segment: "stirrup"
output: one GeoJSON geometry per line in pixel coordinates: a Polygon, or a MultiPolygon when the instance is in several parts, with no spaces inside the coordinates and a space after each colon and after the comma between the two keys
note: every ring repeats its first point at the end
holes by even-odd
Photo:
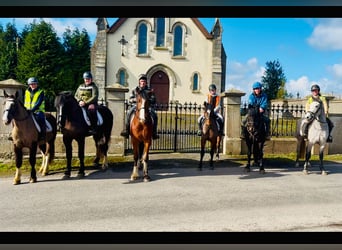
{"type": "Polygon", "coordinates": [[[125,130],[121,132],[120,135],[126,138],[129,138],[129,133],[125,130]]]}
{"type": "Polygon", "coordinates": [[[198,130],[197,133],[198,136],[202,136],[202,131],[200,130],[198,130]]]}

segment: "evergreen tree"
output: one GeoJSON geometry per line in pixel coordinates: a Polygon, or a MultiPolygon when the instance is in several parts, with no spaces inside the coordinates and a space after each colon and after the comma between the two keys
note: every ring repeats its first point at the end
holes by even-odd
{"type": "Polygon", "coordinates": [[[82,75],[84,71],[90,71],[90,48],[91,44],[90,39],[88,33],[83,29],[81,33],[77,27],[75,30],[71,31],[70,29],[66,29],[66,32],[63,33],[63,45],[65,50],[66,56],[66,60],[65,64],[69,66],[65,70],[65,76],[66,82],[65,88],[75,91],[79,85],[79,84],[83,82],[82,75]]]}
{"type": "Polygon", "coordinates": [[[18,34],[17,30],[14,24],[10,23],[6,24],[6,28],[5,32],[1,26],[0,31],[0,79],[3,80],[10,79],[8,78],[16,79],[15,69],[17,65],[17,52],[19,48],[19,42],[20,38],[18,34]]]}
{"type": "Polygon", "coordinates": [[[33,23],[29,26],[28,31],[23,37],[24,41],[22,48],[18,52],[18,65],[16,69],[17,77],[19,81],[24,82],[30,77],[34,76],[38,78],[40,87],[45,90],[46,100],[46,110],[54,110],[53,101],[56,93],[63,89],[63,79],[62,70],[64,66],[64,61],[65,55],[63,47],[59,40],[59,39],[51,24],[42,21],[39,23],[33,23]]]}
{"type": "Polygon", "coordinates": [[[264,74],[262,77],[262,82],[264,90],[267,95],[269,100],[275,99],[278,97],[285,98],[286,96],[286,92],[285,88],[286,78],[282,68],[278,60],[274,60],[276,61],[270,61],[266,62],[266,69],[264,74]]]}

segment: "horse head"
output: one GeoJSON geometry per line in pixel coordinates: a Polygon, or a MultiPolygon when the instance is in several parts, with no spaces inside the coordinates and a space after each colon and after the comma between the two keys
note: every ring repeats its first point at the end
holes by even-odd
{"type": "Polygon", "coordinates": [[[150,102],[150,98],[153,92],[153,91],[148,90],[144,90],[137,87],[136,90],[136,111],[139,115],[139,121],[143,123],[148,119],[149,115],[150,102]]]}
{"type": "MultiPolygon", "coordinates": [[[[17,105],[21,105],[23,110],[27,110],[19,99],[19,94],[17,90],[15,93],[16,94],[8,94],[5,90],[4,93],[5,100],[4,104],[4,107],[2,119],[4,124],[8,126],[15,117],[19,117],[21,115],[20,113],[19,106],[17,105]]],[[[27,117],[27,115],[25,115],[24,119],[28,118],[27,117]]]]}
{"type": "Polygon", "coordinates": [[[249,134],[254,136],[259,135],[261,134],[262,128],[262,115],[259,111],[259,105],[250,105],[249,103],[247,113],[247,117],[246,128],[249,134]]]}
{"type": "Polygon", "coordinates": [[[319,117],[321,113],[322,102],[317,101],[313,101],[310,105],[308,110],[305,115],[304,118],[310,122],[316,117],[319,117]]]}
{"type": "Polygon", "coordinates": [[[64,127],[65,118],[67,115],[68,114],[73,112],[74,111],[70,109],[68,105],[70,101],[70,100],[74,100],[75,103],[76,101],[72,93],[72,91],[61,91],[63,92],[59,92],[55,99],[54,104],[56,108],[57,112],[57,123],[59,127],[64,127]]]}

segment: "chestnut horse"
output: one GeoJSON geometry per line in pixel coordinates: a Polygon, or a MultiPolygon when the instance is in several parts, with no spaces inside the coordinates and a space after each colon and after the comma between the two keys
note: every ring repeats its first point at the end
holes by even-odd
{"type": "Polygon", "coordinates": [[[38,136],[39,134],[36,121],[33,113],[25,108],[19,97],[18,91],[13,95],[9,95],[4,90],[4,96],[5,98],[3,115],[2,120],[5,125],[13,124],[12,134],[13,146],[15,155],[16,167],[16,173],[13,182],[14,186],[21,183],[21,168],[23,160],[23,148],[29,148],[29,162],[31,166],[31,170],[29,182],[33,183],[37,182],[36,168],[35,170],[37,149],[39,148],[42,155],[42,165],[38,172],[40,172],[43,176],[48,174],[49,170],[49,165],[55,157],[55,142],[57,130],[57,125],[55,117],[49,113],[44,113],[47,121],[46,142],[38,145],[38,136]]]}
{"type": "MultiPolygon", "coordinates": [[[[78,155],[80,167],[76,177],[81,178],[85,176],[85,167],[84,163],[85,151],[85,137],[90,136],[89,131],[89,126],[83,111],[71,91],[63,91],[58,94],[55,99],[55,106],[58,114],[57,121],[63,135],[63,142],[65,146],[67,164],[63,179],[67,179],[71,177],[72,161],[72,141],[75,140],[78,145],[78,155]]],[[[113,123],[113,115],[109,108],[102,105],[98,105],[98,111],[101,115],[103,121],[101,125],[98,125],[97,133],[93,137],[96,148],[96,157],[93,165],[98,166],[101,158],[103,158],[102,169],[105,170],[108,168],[108,161],[107,156],[113,123]]]]}
{"type": "Polygon", "coordinates": [[[152,117],[150,113],[150,97],[153,92],[148,90],[141,90],[137,86],[136,91],[136,110],[130,124],[130,129],[131,141],[133,149],[133,153],[134,163],[133,169],[130,180],[134,181],[140,178],[139,174],[139,170],[142,169],[143,171],[143,178],[144,182],[148,182],[152,179],[148,174],[148,170],[149,152],[152,142],[153,122],[152,117]]]}
{"type": "Polygon", "coordinates": [[[246,124],[243,128],[244,133],[247,146],[247,164],[243,171],[250,172],[251,162],[252,155],[253,155],[254,163],[255,165],[259,166],[259,173],[264,174],[265,172],[263,161],[263,154],[264,156],[263,150],[266,139],[266,133],[264,120],[263,115],[259,111],[259,106],[248,105],[246,124]]]}
{"type": "Polygon", "coordinates": [[[200,158],[199,165],[198,169],[202,171],[203,159],[205,153],[205,149],[206,143],[208,140],[210,143],[210,169],[214,169],[213,160],[214,154],[216,154],[216,160],[219,160],[219,157],[220,145],[222,137],[219,133],[218,126],[216,119],[216,117],[214,111],[214,106],[208,102],[204,102],[204,117],[202,127],[201,143],[200,158]]]}

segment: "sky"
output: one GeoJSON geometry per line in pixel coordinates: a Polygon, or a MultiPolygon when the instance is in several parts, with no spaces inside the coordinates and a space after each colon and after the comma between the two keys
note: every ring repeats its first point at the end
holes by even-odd
{"type": "MultiPolygon", "coordinates": [[[[236,89],[246,93],[245,99],[251,91],[254,81],[260,81],[268,61],[279,61],[286,78],[286,91],[296,97],[304,98],[309,95],[311,85],[318,84],[323,95],[333,95],[337,98],[342,98],[342,18],[235,18],[225,17],[220,19],[223,29],[223,44],[227,57],[226,90],[236,89]]],[[[73,29],[77,27],[81,30],[86,29],[92,41],[96,38],[96,18],[44,18],[45,22],[50,22],[60,37],[67,28],[73,29]]],[[[25,24],[33,23],[34,18],[0,18],[0,24],[5,28],[7,23],[14,22],[19,33],[25,24]]],[[[215,18],[198,18],[210,33],[215,21],[215,18]]],[[[117,18],[107,18],[110,26],[114,23],[117,18]]],[[[36,21],[41,20],[36,17],[36,21]]]]}

